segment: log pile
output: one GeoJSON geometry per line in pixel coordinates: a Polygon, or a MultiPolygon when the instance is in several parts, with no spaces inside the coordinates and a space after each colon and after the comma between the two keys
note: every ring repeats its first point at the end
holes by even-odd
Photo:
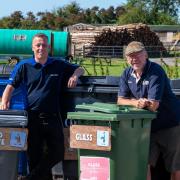
{"type": "Polygon", "coordinates": [[[148,49],[147,49],[150,53],[154,52],[159,54],[159,51],[163,51],[165,52],[166,50],[163,45],[156,33],[150,30],[149,26],[139,23],[137,24],[131,24],[120,26],[105,26],[90,28],[91,29],[86,28],[82,30],[76,30],[72,32],[71,33],[71,37],[72,43],[78,45],[76,46],[82,47],[83,45],[96,46],[126,46],[129,42],[134,41],[139,41],[143,43],[148,49]]]}
{"type": "Polygon", "coordinates": [[[140,41],[146,46],[162,46],[162,42],[160,42],[159,38],[154,31],[153,33],[148,26],[143,24],[130,24],[132,25],[118,26],[116,28],[112,27],[114,28],[103,29],[102,33],[101,34],[96,36],[95,39],[94,45],[103,45],[107,46],[111,45],[115,46],[117,45],[121,46],[126,45],[130,42],[136,40],[136,41],[140,41]]]}

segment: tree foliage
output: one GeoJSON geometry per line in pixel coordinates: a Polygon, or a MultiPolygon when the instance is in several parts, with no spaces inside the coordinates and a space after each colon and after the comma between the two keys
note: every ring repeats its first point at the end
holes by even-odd
{"type": "Polygon", "coordinates": [[[34,13],[30,11],[23,15],[22,11],[17,11],[13,12],[10,16],[4,17],[0,21],[0,28],[11,28],[34,29],[50,29],[59,30],[66,26],[78,23],[97,24],[115,24],[140,23],[138,22],[149,24],[179,24],[178,17],[178,11],[180,8],[180,0],[128,0],[127,3],[122,5],[115,8],[112,6],[106,9],[95,6],[91,8],[83,9],[74,1],[69,4],[65,6],[56,8],[50,12],[47,11],[43,12],[39,12],[36,14],[32,14],[34,13]]]}
{"type": "Polygon", "coordinates": [[[180,0],[128,0],[127,4],[124,6],[125,10],[125,13],[121,16],[119,16],[118,22],[119,24],[134,23],[140,22],[150,24],[178,24],[178,11],[180,7],[180,0]]]}

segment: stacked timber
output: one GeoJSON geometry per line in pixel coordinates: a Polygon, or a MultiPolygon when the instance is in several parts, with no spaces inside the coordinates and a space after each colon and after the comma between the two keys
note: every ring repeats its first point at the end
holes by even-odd
{"type": "Polygon", "coordinates": [[[120,26],[105,28],[103,28],[101,34],[100,34],[95,37],[95,42],[92,44],[97,45],[103,45],[107,46],[111,45],[115,46],[117,45],[121,46],[126,45],[130,42],[136,40],[136,41],[140,41],[146,46],[163,46],[162,42],[159,39],[159,38],[154,31],[153,33],[148,26],[144,24],[132,24],[128,25],[120,26]]]}
{"type": "Polygon", "coordinates": [[[149,26],[146,25],[141,23],[137,23],[139,24],[131,24],[119,26],[115,25],[109,26],[89,26],[91,27],[86,26],[86,28],[81,28],[75,29],[70,32],[71,36],[71,39],[72,43],[76,45],[76,47],[81,48],[85,45],[92,46],[126,46],[129,42],[134,41],[139,41],[143,43],[147,48],[150,53],[155,53],[155,54],[159,53],[159,51],[165,52],[166,51],[163,45],[156,33],[150,30],[149,26]]]}
{"type": "Polygon", "coordinates": [[[102,32],[102,30],[97,27],[94,26],[92,27],[87,26],[82,28],[74,28],[69,30],[70,32],[71,40],[72,44],[76,45],[76,48],[82,48],[83,45],[93,45],[91,44],[95,43],[95,37],[100,35],[102,32]]]}

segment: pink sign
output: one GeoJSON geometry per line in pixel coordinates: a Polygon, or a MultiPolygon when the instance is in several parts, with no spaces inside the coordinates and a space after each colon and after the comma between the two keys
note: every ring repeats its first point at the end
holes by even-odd
{"type": "Polygon", "coordinates": [[[80,156],[80,180],[110,180],[110,162],[109,158],[99,157],[92,157],[80,156]]]}

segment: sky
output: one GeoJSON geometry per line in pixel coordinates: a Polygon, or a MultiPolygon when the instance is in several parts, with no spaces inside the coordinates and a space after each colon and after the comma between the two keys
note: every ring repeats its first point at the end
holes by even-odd
{"type": "MultiPolygon", "coordinates": [[[[26,15],[27,12],[32,11],[35,15],[38,11],[39,12],[51,11],[60,7],[66,6],[67,5],[74,1],[72,0],[0,0],[1,1],[3,1],[3,3],[1,3],[0,10],[0,18],[7,16],[9,16],[15,11],[20,11],[24,14],[22,15],[26,15]]],[[[97,6],[101,8],[109,8],[107,7],[112,6],[116,7],[122,4],[128,2],[125,0],[75,0],[75,2],[77,2],[81,8],[85,9],[90,8],[94,6],[97,6]]]]}

